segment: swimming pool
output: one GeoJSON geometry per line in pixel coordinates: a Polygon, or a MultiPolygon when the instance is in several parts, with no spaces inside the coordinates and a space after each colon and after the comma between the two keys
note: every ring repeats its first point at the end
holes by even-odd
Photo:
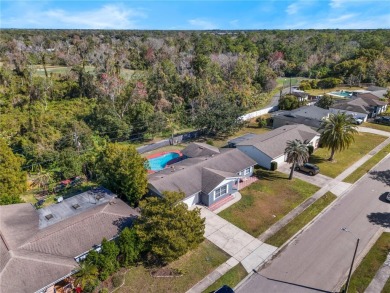
{"type": "Polygon", "coordinates": [[[153,158],[148,159],[149,165],[149,170],[157,171],[161,170],[165,168],[168,162],[176,158],[180,157],[180,154],[176,152],[169,152],[153,158]]]}
{"type": "Polygon", "coordinates": [[[348,91],[342,90],[338,91],[328,93],[331,95],[332,95],[344,97],[346,98],[352,96],[353,93],[348,91]]]}

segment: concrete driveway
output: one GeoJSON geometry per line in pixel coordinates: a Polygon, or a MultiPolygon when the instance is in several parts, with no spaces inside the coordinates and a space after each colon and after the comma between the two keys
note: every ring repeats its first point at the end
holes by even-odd
{"type": "MultiPolygon", "coordinates": [[[[314,176],[309,176],[311,175],[298,171],[294,171],[294,172],[293,176],[307,182],[317,186],[319,187],[323,187],[327,185],[334,178],[331,178],[320,173],[314,176]]],[[[285,164],[281,164],[277,171],[279,171],[286,174],[290,174],[291,169],[290,169],[292,165],[287,163],[285,164]]]]}
{"type": "Polygon", "coordinates": [[[210,241],[230,255],[239,262],[241,262],[248,273],[257,268],[262,263],[270,257],[277,248],[273,246],[264,243],[227,221],[211,211],[201,206],[201,216],[205,218],[205,237],[210,241]]]}

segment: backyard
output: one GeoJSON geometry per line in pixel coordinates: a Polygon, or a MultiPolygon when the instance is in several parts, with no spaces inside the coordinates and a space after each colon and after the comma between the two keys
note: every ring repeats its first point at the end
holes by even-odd
{"type": "Polygon", "coordinates": [[[289,212],[305,200],[314,194],[319,188],[315,186],[296,178],[290,181],[288,179],[288,175],[275,171],[271,171],[260,169],[255,171],[260,180],[241,190],[242,198],[241,200],[218,214],[228,221],[252,235],[252,236],[257,237],[266,230],[273,224],[285,216],[289,212]]]}
{"type": "Polygon", "coordinates": [[[365,155],[367,154],[378,145],[384,141],[386,137],[374,134],[368,133],[360,133],[355,136],[355,140],[348,149],[341,152],[336,152],[333,161],[327,161],[330,155],[330,151],[326,148],[319,148],[310,156],[309,162],[317,165],[320,169],[321,174],[334,178],[336,177],[346,169],[365,155]]]}
{"type": "Polygon", "coordinates": [[[189,252],[177,260],[169,264],[168,268],[177,270],[182,273],[182,276],[172,277],[153,277],[150,270],[141,265],[136,267],[132,267],[125,273],[125,284],[116,292],[185,292],[193,286],[229,258],[229,256],[209,241],[205,240],[199,247],[189,252]]]}

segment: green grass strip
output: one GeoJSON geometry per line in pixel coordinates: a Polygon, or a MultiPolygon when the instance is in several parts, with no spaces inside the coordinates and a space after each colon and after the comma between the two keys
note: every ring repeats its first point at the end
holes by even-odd
{"type": "Polygon", "coordinates": [[[337,198],[332,192],[328,192],[320,198],[311,205],[275,234],[265,241],[268,244],[279,247],[282,245],[308,223],[316,216],[326,207],[337,198]]]}
{"type": "MultiPolygon", "coordinates": [[[[386,259],[388,253],[390,249],[390,233],[383,233],[368,253],[364,258],[358,267],[352,275],[349,287],[349,292],[364,292],[374,277],[378,270],[382,265],[386,259]]],[[[384,286],[390,287],[389,282],[384,286]]],[[[388,291],[381,291],[384,292],[390,292],[388,291]]]]}
{"type": "Polygon", "coordinates": [[[354,183],[360,178],[368,172],[378,163],[390,152],[390,145],[387,145],[386,147],[381,150],[362,165],[358,168],[342,181],[349,183],[354,183]]]}
{"type": "Polygon", "coordinates": [[[203,293],[215,292],[214,291],[218,289],[224,285],[227,285],[233,288],[247,275],[247,273],[243,266],[242,267],[241,263],[231,269],[219,279],[205,290],[204,289],[203,293]]]}

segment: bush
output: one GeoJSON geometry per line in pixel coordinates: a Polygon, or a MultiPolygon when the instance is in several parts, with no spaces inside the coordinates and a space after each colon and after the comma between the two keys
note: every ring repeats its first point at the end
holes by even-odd
{"type": "Polygon", "coordinates": [[[210,139],[206,141],[207,144],[213,146],[214,146],[214,141],[210,139]]]}
{"type": "Polygon", "coordinates": [[[308,147],[307,145],[308,150],[310,156],[314,151],[314,147],[312,145],[308,145],[308,147]]]}
{"type": "Polygon", "coordinates": [[[333,88],[342,83],[342,81],[341,79],[329,77],[330,78],[321,79],[323,80],[318,81],[318,88],[325,89],[329,88],[333,88]]]}
{"type": "Polygon", "coordinates": [[[113,276],[111,282],[112,280],[112,284],[115,288],[121,286],[123,282],[124,278],[124,276],[120,274],[117,274],[113,276]]]}
{"type": "Polygon", "coordinates": [[[258,127],[261,128],[267,126],[267,120],[262,118],[260,118],[258,122],[257,120],[258,124],[258,127]]]}
{"type": "Polygon", "coordinates": [[[276,161],[272,161],[271,164],[271,171],[275,171],[278,167],[278,165],[276,161]]]}

